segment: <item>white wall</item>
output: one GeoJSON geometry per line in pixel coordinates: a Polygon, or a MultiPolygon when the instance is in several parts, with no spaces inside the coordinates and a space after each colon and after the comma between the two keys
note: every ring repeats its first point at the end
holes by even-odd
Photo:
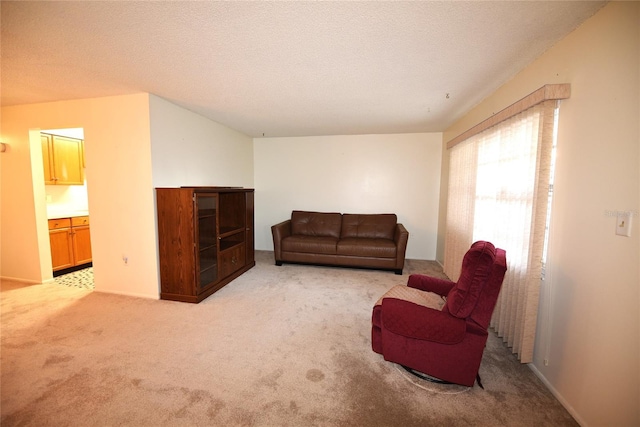
{"type": "Polygon", "coordinates": [[[253,187],[253,140],[248,136],[175,105],[157,96],[150,95],[151,149],[154,187],[203,186],[230,186],[253,187]]]}
{"type": "Polygon", "coordinates": [[[1,185],[1,255],[0,276],[39,284],[52,278],[46,211],[46,201],[39,130],[58,128],[84,128],[87,188],[91,215],[91,236],[96,290],[101,291],[158,298],[157,260],[155,254],[155,236],[153,190],[151,179],[151,155],[149,129],[149,98],[147,94],[132,95],[7,107],[2,108],[2,140],[10,145],[9,150],[0,156],[2,180],[1,185]],[[129,257],[129,265],[125,266],[122,260],[123,253],[129,257]]]}
{"type": "Polygon", "coordinates": [[[640,426],[640,320],[638,315],[640,304],[640,219],[639,215],[640,185],[640,2],[613,2],[556,45],[444,133],[444,142],[547,83],[571,83],[571,98],[562,102],[560,110],[555,190],[552,216],[548,275],[542,290],[537,336],[532,367],[551,388],[583,426],[640,426]],[[609,212],[628,209],[634,212],[632,237],[615,236],[615,219],[609,212]]]}
{"type": "MultiPolygon", "coordinates": [[[[208,186],[236,186],[253,188],[253,141],[250,137],[169,102],[154,95],[150,95],[150,117],[153,182],[153,187],[208,186]]],[[[154,201],[154,213],[153,220],[156,231],[156,240],[155,251],[157,258],[159,251],[157,237],[157,209],[154,201]]],[[[160,274],[158,265],[158,278],[160,274]]]]}
{"type": "Polygon", "coordinates": [[[58,214],[56,213],[64,212],[88,210],[88,192],[85,178],[84,185],[45,185],[45,190],[47,201],[47,211],[50,216],[58,214]]]}
{"type": "Polygon", "coordinates": [[[289,218],[293,209],[349,213],[395,213],[410,233],[407,251],[407,259],[435,259],[442,136],[439,132],[415,134],[333,136],[276,138],[255,138],[254,145],[256,196],[256,249],[273,250],[270,226],[289,218]]]}

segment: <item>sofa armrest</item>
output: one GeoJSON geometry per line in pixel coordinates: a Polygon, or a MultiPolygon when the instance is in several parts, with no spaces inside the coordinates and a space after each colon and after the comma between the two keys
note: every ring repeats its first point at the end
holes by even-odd
{"type": "Polygon", "coordinates": [[[381,317],[382,329],[398,335],[413,339],[423,340],[445,344],[455,344],[461,342],[465,336],[466,324],[464,319],[457,318],[449,314],[432,308],[419,305],[409,301],[392,298],[384,298],[382,302],[381,317]]]}
{"type": "Polygon", "coordinates": [[[414,274],[409,276],[407,286],[421,290],[435,293],[443,297],[447,296],[450,290],[454,287],[456,283],[448,280],[425,275],[414,274]]]}
{"type": "Polygon", "coordinates": [[[401,272],[404,266],[405,256],[408,239],[409,234],[405,227],[401,223],[397,223],[394,235],[394,241],[396,245],[396,265],[395,269],[401,272]]]}
{"type": "Polygon", "coordinates": [[[274,247],[274,256],[276,261],[281,260],[281,243],[284,238],[291,235],[291,220],[289,219],[275,225],[271,227],[272,234],[274,247]]]}

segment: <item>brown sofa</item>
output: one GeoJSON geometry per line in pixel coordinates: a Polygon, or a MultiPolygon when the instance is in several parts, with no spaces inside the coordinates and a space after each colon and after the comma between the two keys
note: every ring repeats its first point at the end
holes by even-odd
{"type": "Polygon", "coordinates": [[[402,274],[408,237],[408,232],[402,224],[397,223],[397,216],[393,214],[350,214],[294,211],[289,219],[271,227],[273,239],[275,263],[279,266],[284,262],[369,268],[391,270],[398,274],[402,274]]]}

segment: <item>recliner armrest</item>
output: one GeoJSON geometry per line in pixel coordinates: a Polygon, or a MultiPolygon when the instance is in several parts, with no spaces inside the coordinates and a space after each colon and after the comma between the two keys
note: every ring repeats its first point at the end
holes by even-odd
{"type": "Polygon", "coordinates": [[[272,226],[271,228],[274,247],[274,256],[276,260],[281,260],[281,243],[284,238],[291,235],[291,220],[289,219],[277,224],[272,226]]]}
{"type": "Polygon", "coordinates": [[[450,290],[454,287],[456,283],[448,280],[425,275],[415,274],[411,274],[408,280],[407,286],[421,290],[435,293],[443,297],[447,296],[450,290]]]}
{"type": "Polygon", "coordinates": [[[463,340],[466,329],[465,320],[454,317],[447,313],[407,301],[393,298],[384,298],[382,302],[381,315],[382,329],[408,338],[429,341],[444,344],[456,344],[463,340]]]}

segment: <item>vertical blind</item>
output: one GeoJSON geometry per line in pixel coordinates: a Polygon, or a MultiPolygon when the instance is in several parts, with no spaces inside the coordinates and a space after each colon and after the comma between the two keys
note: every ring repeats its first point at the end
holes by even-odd
{"type": "Polygon", "coordinates": [[[458,279],[463,256],[474,241],[486,240],[507,251],[508,268],[490,325],[524,364],[532,361],[535,336],[547,217],[550,203],[549,193],[555,120],[558,100],[545,100],[461,142],[450,148],[449,182],[445,240],[444,271],[453,281],[458,279]]]}

